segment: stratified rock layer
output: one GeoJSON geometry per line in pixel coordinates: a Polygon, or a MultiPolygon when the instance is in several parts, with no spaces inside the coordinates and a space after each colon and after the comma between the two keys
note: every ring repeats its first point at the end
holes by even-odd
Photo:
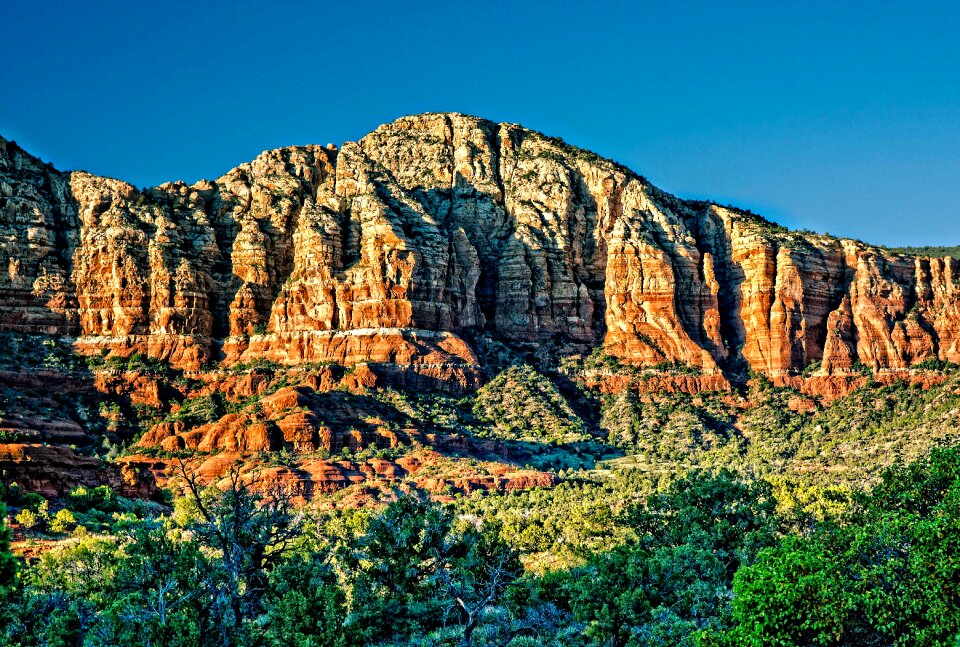
{"type": "Polygon", "coordinates": [[[144,192],[117,180],[55,170],[0,138],[0,328],[73,337],[80,352],[144,353],[192,370],[212,360],[230,364],[265,359],[289,365],[303,363],[367,364],[411,384],[469,389],[478,385],[478,361],[464,333],[483,329],[515,343],[549,342],[581,352],[602,344],[607,352],[631,364],[685,363],[712,374],[741,364],[768,375],[789,375],[821,361],[821,373],[846,373],[861,363],[876,369],[903,369],[930,359],[960,362],[960,270],[956,261],[896,255],[858,242],[790,232],[743,211],[673,198],[623,167],[521,127],[455,114],[427,114],[400,119],[340,148],[307,146],[268,151],[214,181],[165,184],[144,192]]]}

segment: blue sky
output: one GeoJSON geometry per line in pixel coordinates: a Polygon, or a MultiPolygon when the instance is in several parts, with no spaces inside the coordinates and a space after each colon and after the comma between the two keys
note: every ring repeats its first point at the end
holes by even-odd
{"type": "Polygon", "coordinates": [[[519,123],[623,162],[669,192],[748,207],[782,223],[887,244],[959,244],[960,233],[960,3],[954,2],[526,2],[255,2],[78,3],[5,0],[0,25],[5,64],[0,80],[0,133],[63,169],[81,168],[145,186],[169,180],[214,177],[266,149],[291,144],[341,142],[361,136],[379,124],[407,113],[450,110],[519,123]]]}

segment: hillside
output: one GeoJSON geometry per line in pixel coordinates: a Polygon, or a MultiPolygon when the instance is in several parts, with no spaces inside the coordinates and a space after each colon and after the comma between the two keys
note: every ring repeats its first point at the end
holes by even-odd
{"type": "Polygon", "coordinates": [[[427,114],[400,119],[340,148],[307,146],[268,151],[216,180],[139,189],[117,180],[57,170],[0,139],[0,356],[0,494],[8,514],[0,529],[0,640],[3,644],[364,645],[763,645],[788,634],[794,644],[889,644],[904,625],[917,645],[951,644],[960,616],[918,617],[955,593],[956,504],[960,430],[960,269],[948,249],[890,250],[822,235],[791,232],[744,210],[672,197],[624,167],[531,130],[455,114],[427,114]],[[18,561],[7,558],[7,529],[18,561]],[[901,599],[924,600],[917,612],[901,599]]]}
{"type": "Polygon", "coordinates": [[[215,480],[237,461],[251,469],[269,465],[269,478],[302,500],[360,488],[359,501],[370,484],[404,482],[433,493],[554,485],[559,470],[590,468],[617,455],[667,474],[690,462],[688,452],[722,451],[732,466],[762,438],[739,423],[758,403],[727,408],[706,430],[649,438],[639,430],[661,416],[658,431],[674,433],[661,398],[716,393],[742,399],[751,376],[767,376],[807,412],[865,385],[868,372],[885,384],[931,382],[922,376],[960,361],[960,278],[953,258],[911,256],[827,236],[791,232],[747,211],[672,197],[622,166],[534,131],[457,114],[426,114],[399,119],[340,147],[302,146],[269,151],[213,181],[166,184],[143,191],[120,181],[51,168],[7,140],[0,141],[0,252],[8,271],[0,276],[0,332],[3,336],[0,464],[10,480],[50,496],[64,496],[72,487],[106,484],[133,496],[156,496],[181,459],[215,480]]]}
{"type": "Polygon", "coordinates": [[[919,247],[910,247],[890,248],[889,251],[895,253],[919,256],[930,257],[943,258],[948,256],[954,259],[960,257],[960,246],[923,246],[919,247]]]}

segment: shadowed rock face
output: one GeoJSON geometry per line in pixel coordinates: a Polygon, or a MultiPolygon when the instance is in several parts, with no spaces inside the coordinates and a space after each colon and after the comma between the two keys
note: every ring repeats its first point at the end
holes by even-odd
{"type": "Polygon", "coordinates": [[[115,464],[104,463],[97,458],[81,455],[67,447],[32,444],[0,443],[0,469],[5,483],[17,483],[27,491],[38,492],[49,498],[64,496],[78,486],[91,487],[108,485],[123,496],[143,498],[153,498],[158,492],[155,477],[141,464],[131,461],[115,464]]]}
{"type": "Polygon", "coordinates": [[[790,232],[743,211],[671,197],[619,165],[513,124],[498,124],[458,114],[427,114],[400,119],[338,149],[308,146],[270,150],[212,182],[170,183],[142,191],[122,182],[81,172],[61,173],[0,138],[0,328],[73,337],[79,351],[143,352],[189,369],[211,360],[233,363],[263,358],[290,365],[304,362],[365,363],[466,389],[477,385],[477,359],[463,334],[480,328],[517,343],[558,342],[572,353],[603,345],[607,352],[635,365],[677,361],[714,372],[743,360],[753,369],[773,376],[798,371],[819,360],[825,373],[848,372],[858,361],[876,369],[901,369],[931,358],[960,362],[960,268],[955,260],[900,256],[858,242],[790,232]]]}

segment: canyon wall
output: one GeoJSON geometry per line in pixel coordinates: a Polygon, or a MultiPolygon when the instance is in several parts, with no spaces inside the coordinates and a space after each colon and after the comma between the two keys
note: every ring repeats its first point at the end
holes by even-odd
{"type": "Polygon", "coordinates": [[[786,230],[744,210],[673,198],[622,166],[527,129],[456,114],[428,114],[402,118],[342,147],[301,146],[268,151],[211,182],[169,183],[142,191],[121,181],[52,168],[0,138],[0,329],[68,337],[80,353],[147,354],[189,370],[265,359],[287,365],[306,363],[370,364],[416,381],[472,388],[478,384],[480,360],[469,340],[481,331],[519,345],[554,345],[560,353],[586,353],[598,347],[627,363],[651,365],[679,361],[713,375],[746,368],[772,376],[798,373],[818,362],[820,374],[846,374],[864,365],[876,370],[908,368],[926,360],[960,361],[960,268],[956,259],[901,256],[860,242],[786,230]]]}

